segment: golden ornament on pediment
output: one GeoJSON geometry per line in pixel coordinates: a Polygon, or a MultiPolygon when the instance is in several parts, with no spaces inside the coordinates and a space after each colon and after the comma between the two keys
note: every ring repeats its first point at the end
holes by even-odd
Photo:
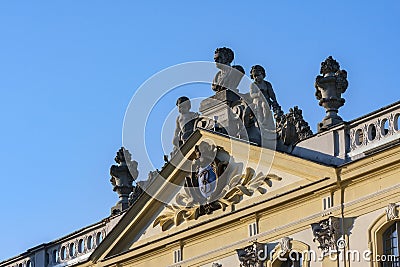
{"type": "Polygon", "coordinates": [[[267,187],[272,187],[272,180],[279,181],[283,178],[273,174],[266,175],[261,172],[256,174],[253,168],[247,167],[244,173],[241,172],[241,164],[235,163],[234,166],[228,166],[223,175],[217,176],[215,190],[217,196],[213,196],[215,200],[208,201],[197,192],[198,188],[186,184],[182,193],[178,193],[175,198],[176,204],[171,204],[167,205],[165,211],[154,220],[153,227],[160,225],[163,231],[168,229],[173,226],[177,226],[186,221],[196,220],[200,216],[213,213],[213,211],[221,209],[225,211],[227,207],[234,205],[242,201],[244,195],[249,196],[253,196],[256,191],[264,195],[267,191],[267,187]]]}

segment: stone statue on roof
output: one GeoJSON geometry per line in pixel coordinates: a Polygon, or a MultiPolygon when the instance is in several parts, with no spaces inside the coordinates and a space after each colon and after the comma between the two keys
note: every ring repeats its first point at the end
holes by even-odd
{"type": "Polygon", "coordinates": [[[321,63],[320,75],[317,76],[315,82],[315,90],[316,88],[315,96],[319,101],[319,105],[324,107],[326,110],[326,115],[323,120],[323,121],[318,124],[318,131],[320,132],[326,130],[330,127],[337,124],[343,122],[342,118],[338,114],[338,109],[345,104],[345,99],[341,97],[341,94],[345,92],[348,86],[347,76],[347,72],[345,70],[341,70],[338,62],[330,55],[325,61],[321,63]]]}
{"type": "Polygon", "coordinates": [[[176,120],[176,127],[173,139],[173,143],[174,147],[173,153],[177,151],[182,144],[186,141],[193,132],[194,128],[195,120],[199,117],[198,113],[190,111],[191,107],[191,103],[188,97],[184,96],[178,98],[176,104],[178,107],[179,115],[176,120]]]}
{"type": "Polygon", "coordinates": [[[262,66],[258,65],[253,65],[250,72],[250,78],[255,81],[250,85],[250,95],[252,99],[254,105],[254,109],[257,113],[257,118],[262,121],[259,123],[263,124],[266,120],[269,115],[270,117],[270,108],[272,108],[275,114],[280,107],[277,101],[276,96],[272,87],[271,83],[265,80],[266,74],[265,70],[262,66]]]}
{"type": "Polygon", "coordinates": [[[245,72],[242,66],[236,65],[230,66],[234,58],[234,53],[231,49],[226,47],[225,47],[215,49],[214,58],[215,63],[216,61],[216,66],[219,70],[215,76],[211,87],[213,91],[217,92],[225,90],[231,90],[236,92],[240,91],[237,88],[245,72]]]}
{"type": "Polygon", "coordinates": [[[139,163],[131,159],[131,154],[128,150],[123,147],[121,147],[118,151],[116,156],[114,160],[118,164],[110,166],[110,173],[111,177],[110,181],[113,187],[113,191],[117,192],[120,200],[117,203],[111,210],[111,214],[116,214],[123,211],[129,207],[129,195],[136,189],[136,186],[133,186],[133,183],[138,176],[138,171],[137,167],[139,163]]]}
{"type": "Polygon", "coordinates": [[[266,72],[264,68],[262,66],[258,65],[253,65],[250,72],[250,78],[255,81],[251,84],[250,89],[250,94],[254,99],[254,97],[258,97],[262,96],[258,93],[262,93],[270,107],[276,105],[277,105],[277,101],[276,96],[272,87],[271,83],[265,80],[264,80],[266,76],[266,72]]]}

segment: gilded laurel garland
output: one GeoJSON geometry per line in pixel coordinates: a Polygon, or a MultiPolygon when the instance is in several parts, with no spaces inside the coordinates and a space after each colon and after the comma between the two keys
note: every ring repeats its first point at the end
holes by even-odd
{"type": "MultiPolygon", "coordinates": [[[[160,225],[163,231],[168,229],[172,226],[177,226],[186,221],[195,220],[200,216],[211,213],[216,210],[221,209],[225,211],[227,207],[238,203],[242,200],[244,195],[249,196],[253,196],[256,191],[262,194],[267,193],[267,187],[272,187],[272,180],[280,181],[281,177],[273,174],[265,175],[261,172],[256,174],[253,168],[247,167],[243,174],[240,170],[241,165],[236,163],[234,167],[230,166],[226,167],[222,175],[217,175],[214,185],[210,184],[213,188],[213,194],[201,196],[199,186],[189,186],[188,179],[183,192],[176,195],[176,204],[168,204],[163,214],[156,218],[153,224],[153,227],[160,225]]],[[[218,174],[218,169],[221,169],[221,165],[224,166],[227,162],[218,162],[218,160],[214,160],[209,171],[218,174]]],[[[195,173],[194,177],[199,178],[198,173],[195,173]]]]}

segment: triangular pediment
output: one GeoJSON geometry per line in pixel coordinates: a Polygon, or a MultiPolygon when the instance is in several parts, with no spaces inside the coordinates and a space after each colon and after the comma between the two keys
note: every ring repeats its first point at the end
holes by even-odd
{"type": "Polygon", "coordinates": [[[266,148],[258,147],[242,141],[230,138],[224,135],[197,129],[181,148],[181,152],[173,157],[147,184],[146,193],[142,194],[92,255],[91,259],[95,262],[127,253],[140,253],[141,249],[148,251],[154,249],[161,243],[165,246],[174,245],[179,239],[179,235],[186,231],[193,231],[199,233],[207,225],[218,224],[218,220],[240,219],[250,209],[267,209],[277,205],[281,202],[298,198],[302,195],[312,193],[314,184],[331,183],[336,181],[336,174],[334,168],[326,166],[266,148]]]}

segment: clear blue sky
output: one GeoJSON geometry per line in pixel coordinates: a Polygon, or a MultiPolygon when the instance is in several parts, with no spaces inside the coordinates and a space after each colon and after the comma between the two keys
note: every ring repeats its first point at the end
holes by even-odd
{"type": "MultiPolygon", "coordinates": [[[[346,103],[339,113],[345,120],[350,120],[389,104],[400,99],[398,80],[400,37],[400,5],[398,1],[236,1],[201,1],[197,3],[166,1],[87,1],[0,1],[0,115],[1,127],[0,150],[1,183],[0,192],[0,260],[14,256],[36,245],[53,240],[108,216],[117,199],[109,181],[109,168],[122,142],[122,127],[125,111],[136,89],[153,74],[169,66],[189,61],[212,60],[214,49],[221,46],[231,47],[235,52],[235,63],[240,64],[248,71],[253,64],[262,64],[267,70],[268,80],[272,83],[279,102],[285,111],[296,104],[303,109],[303,115],[315,131],[317,122],[322,120],[324,113],[314,95],[314,79],[319,73],[320,62],[331,54],[348,72],[349,88],[344,95],[346,103]]],[[[163,153],[160,149],[162,136],[160,132],[151,132],[155,142],[150,144],[150,151],[161,151],[153,154],[156,167],[160,167],[163,153]]],[[[174,95],[169,103],[168,112],[175,106],[174,95]]],[[[192,87],[188,87],[180,93],[190,95],[192,87]]],[[[201,89],[211,96],[211,88],[203,86],[201,89]]],[[[140,175],[145,177],[148,170],[140,170],[140,175]]],[[[136,155],[132,156],[140,162],[141,155],[136,155]]]]}

